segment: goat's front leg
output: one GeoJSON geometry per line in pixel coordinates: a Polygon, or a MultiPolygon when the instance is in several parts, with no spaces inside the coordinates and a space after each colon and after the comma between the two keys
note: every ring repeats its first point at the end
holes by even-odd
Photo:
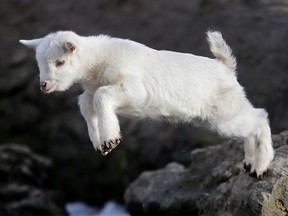
{"type": "Polygon", "coordinates": [[[125,109],[125,107],[130,107],[133,111],[133,107],[138,107],[140,102],[144,101],[143,98],[145,95],[145,90],[143,86],[142,82],[136,80],[128,81],[124,82],[121,83],[107,86],[100,87],[95,93],[94,98],[94,108],[98,116],[98,121],[100,140],[100,144],[99,148],[100,152],[104,155],[108,154],[113,149],[122,141],[122,136],[120,130],[119,122],[116,113],[120,108],[125,109]]]}
{"type": "Polygon", "coordinates": [[[87,123],[88,131],[91,142],[92,142],[95,149],[96,150],[97,150],[99,145],[100,145],[100,139],[98,125],[97,117],[96,113],[93,108],[93,93],[92,95],[87,93],[88,92],[84,92],[83,94],[79,96],[78,102],[82,116],[83,116],[87,123]]]}
{"type": "Polygon", "coordinates": [[[100,87],[95,93],[94,98],[94,109],[98,114],[98,120],[100,139],[100,144],[98,148],[102,155],[106,155],[111,152],[111,150],[115,148],[122,140],[122,136],[120,130],[118,119],[115,112],[117,108],[123,104],[123,101],[120,100],[123,99],[123,92],[121,92],[121,87],[117,85],[113,85],[109,86],[100,87]]]}

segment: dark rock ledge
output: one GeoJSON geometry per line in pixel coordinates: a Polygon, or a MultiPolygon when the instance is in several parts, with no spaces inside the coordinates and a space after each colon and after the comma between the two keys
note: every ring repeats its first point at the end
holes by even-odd
{"type": "Polygon", "coordinates": [[[0,145],[0,216],[62,216],[66,215],[61,197],[58,193],[47,188],[46,183],[47,173],[52,164],[50,160],[34,153],[27,147],[22,145],[8,144],[0,145]]]}
{"type": "Polygon", "coordinates": [[[179,215],[184,216],[198,215],[209,216],[251,216],[259,215],[268,216],[283,216],[288,215],[288,143],[288,130],[272,137],[276,153],[275,158],[270,167],[266,175],[261,180],[251,177],[244,171],[242,160],[244,155],[243,150],[243,143],[238,140],[232,140],[222,144],[192,151],[191,160],[191,164],[188,168],[176,163],[169,163],[165,168],[154,171],[144,172],[130,185],[125,194],[125,199],[128,209],[133,215],[142,216],[175,216],[179,215]]]}

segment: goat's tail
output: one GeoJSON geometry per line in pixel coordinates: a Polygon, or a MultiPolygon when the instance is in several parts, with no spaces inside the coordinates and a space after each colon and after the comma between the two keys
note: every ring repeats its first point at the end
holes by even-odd
{"type": "Polygon", "coordinates": [[[207,31],[207,38],[210,48],[211,51],[216,58],[217,59],[222,62],[232,71],[236,74],[236,59],[232,53],[232,51],[223,38],[221,33],[217,31],[207,31]]]}

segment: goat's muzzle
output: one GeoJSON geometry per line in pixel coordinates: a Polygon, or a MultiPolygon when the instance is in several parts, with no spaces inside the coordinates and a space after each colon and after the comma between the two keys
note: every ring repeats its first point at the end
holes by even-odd
{"type": "Polygon", "coordinates": [[[41,91],[42,91],[46,93],[48,93],[54,90],[55,85],[56,86],[54,82],[48,81],[40,81],[40,87],[41,91]]]}
{"type": "Polygon", "coordinates": [[[48,91],[47,90],[47,82],[43,81],[44,82],[40,82],[40,89],[44,92],[48,91]]]}

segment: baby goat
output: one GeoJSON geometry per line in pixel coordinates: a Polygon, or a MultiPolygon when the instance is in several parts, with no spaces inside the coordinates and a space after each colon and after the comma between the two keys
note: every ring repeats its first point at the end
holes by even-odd
{"type": "Polygon", "coordinates": [[[89,135],[95,149],[106,155],[119,144],[122,139],[118,119],[116,114],[133,117],[158,119],[162,118],[174,122],[188,122],[197,121],[224,136],[245,138],[245,154],[244,165],[251,173],[255,172],[259,178],[266,171],[274,156],[270,129],[266,111],[262,109],[257,109],[253,107],[246,97],[243,87],[237,82],[236,71],[236,61],[230,48],[223,39],[221,33],[216,31],[208,31],[207,36],[211,51],[215,57],[215,59],[190,54],[156,50],[134,41],[108,37],[104,35],[84,37],[70,31],[58,31],[39,39],[29,40],[20,40],[21,43],[36,50],[36,57],[40,71],[40,87],[43,92],[48,93],[55,91],[65,91],[74,83],[80,83],[85,91],[79,98],[79,104],[81,112],[87,122],[89,135]]]}

